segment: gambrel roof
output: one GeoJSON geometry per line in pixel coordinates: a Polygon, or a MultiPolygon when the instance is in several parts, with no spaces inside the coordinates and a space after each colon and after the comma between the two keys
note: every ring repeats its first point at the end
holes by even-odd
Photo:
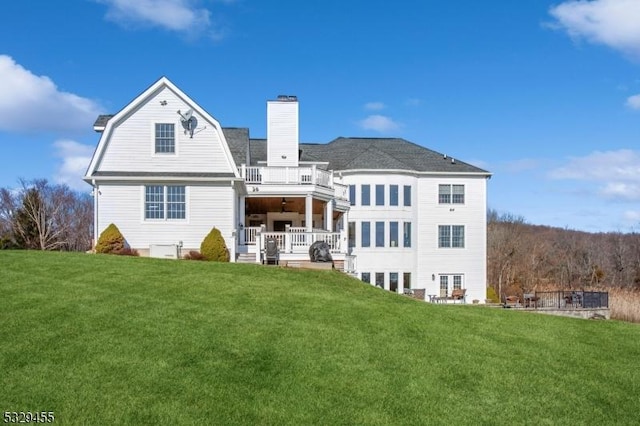
{"type": "MultiPolygon", "coordinates": [[[[377,138],[339,137],[328,143],[299,143],[299,161],[321,163],[323,168],[336,171],[387,170],[426,173],[476,174],[490,176],[488,171],[400,138],[377,138]]],[[[234,175],[239,176],[237,169],[243,164],[251,166],[265,163],[267,159],[267,139],[251,139],[247,128],[222,128],[216,120],[196,104],[168,80],[164,76],[116,115],[100,115],[94,124],[94,129],[104,132],[90,165],[85,180],[101,174],[97,166],[114,123],[124,119],[130,111],[143,102],[161,87],[167,87],[176,93],[190,105],[208,122],[221,131],[221,139],[226,142],[226,154],[235,167],[234,175]]]]}
{"type": "MultiPolygon", "coordinates": [[[[165,77],[161,77],[117,113],[113,115],[99,115],[94,124],[94,129],[102,134],[85,174],[84,180],[88,182],[96,178],[105,178],[112,179],[123,178],[127,179],[132,178],[165,177],[188,179],[238,179],[240,176],[237,168],[236,153],[231,152],[230,147],[241,147],[240,143],[230,143],[226,141],[225,133],[217,120],[203,109],[165,77]],[[209,164],[202,165],[196,170],[179,172],[170,169],[164,170],[160,167],[154,171],[142,171],[131,166],[132,162],[120,168],[121,164],[116,160],[111,160],[111,168],[103,169],[104,159],[112,142],[112,136],[116,129],[128,120],[136,113],[151,104],[155,105],[159,103],[161,108],[167,105],[167,101],[151,102],[161,93],[165,96],[170,95],[176,104],[169,106],[163,113],[180,114],[180,110],[175,111],[174,105],[184,110],[189,109],[196,113],[201,122],[202,130],[210,131],[216,138],[209,136],[209,146],[220,147],[220,154],[216,158],[220,159],[220,168],[225,170],[206,170],[209,164]]],[[[142,145],[140,138],[129,134],[124,140],[128,143],[142,145]]],[[[237,137],[232,132],[231,137],[244,140],[248,139],[241,130],[237,137]]],[[[121,155],[112,157],[120,160],[125,157],[121,155]]]]}

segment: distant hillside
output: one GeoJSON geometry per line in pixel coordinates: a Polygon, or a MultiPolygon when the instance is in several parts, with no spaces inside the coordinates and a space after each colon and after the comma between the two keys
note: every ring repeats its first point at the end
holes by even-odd
{"type": "Polygon", "coordinates": [[[615,288],[640,289],[640,233],[599,233],[595,234],[565,229],[527,224],[523,218],[510,215],[499,215],[490,211],[488,217],[488,282],[497,292],[508,293],[518,293],[544,288],[556,288],[563,289],[592,287],[597,288],[615,288]]]}

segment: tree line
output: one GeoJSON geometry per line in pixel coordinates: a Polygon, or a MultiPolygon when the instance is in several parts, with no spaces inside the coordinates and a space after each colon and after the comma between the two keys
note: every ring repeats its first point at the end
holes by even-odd
{"type": "Polygon", "coordinates": [[[548,289],[592,289],[615,288],[640,289],[640,234],[633,232],[590,233],[573,230],[528,224],[523,217],[506,214],[499,214],[494,210],[489,210],[487,219],[487,256],[488,284],[501,296],[548,289]]]}
{"type": "Polygon", "coordinates": [[[51,184],[46,179],[37,179],[32,181],[20,180],[18,188],[0,188],[0,248],[72,251],[85,251],[91,249],[93,234],[93,201],[90,194],[73,191],[67,185],[51,184]]]}

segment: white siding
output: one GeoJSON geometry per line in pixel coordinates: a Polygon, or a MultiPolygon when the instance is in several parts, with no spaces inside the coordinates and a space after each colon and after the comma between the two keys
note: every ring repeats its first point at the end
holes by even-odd
{"type": "MultiPolygon", "coordinates": [[[[439,274],[463,275],[463,285],[467,290],[467,301],[477,299],[483,302],[486,297],[486,183],[485,177],[467,178],[430,177],[418,180],[418,210],[419,220],[417,253],[418,275],[422,277],[428,294],[439,294],[439,274]],[[438,248],[438,225],[465,225],[465,248],[438,248]],[[438,204],[438,184],[465,184],[465,204],[438,204]]],[[[452,287],[450,282],[449,293],[452,287]]]]}
{"type": "Polygon", "coordinates": [[[352,254],[357,256],[357,265],[358,273],[365,272],[371,272],[371,282],[375,285],[375,273],[385,273],[385,288],[389,289],[389,273],[398,273],[400,282],[399,289],[403,288],[403,273],[411,273],[411,288],[419,288],[416,264],[417,257],[416,232],[418,224],[417,210],[415,209],[416,195],[416,177],[398,174],[384,174],[368,173],[370,174],[345,175],[342,182],[346,185],[356,185],[356,205],[351,206],[348,215],[349,221],[356,222],[356,239],[352,254]],[[399,246],[390,248],[389,241],[390,225],[392,221],[398,222],[399,230],[399,246]],[[369,221],[371,226],[370,247],[362,247],[361,225],[362,221],[369,221]],[[404,222],[411,222],[412,231],[411,248],[405,248],[402,239],[404,222]],[[376,247],[376,224],[380,221],[385,223],[384,237],[385,241],[385,247],[376,247]],[[364,183],[370,185],[371,191],[370,206],[361,206],[361,187],[364,183]],[[398,185],[399,195],[398,206],[389,206],[389,185],[398,185]],[[376,184],[385,185],[385,206],[376,206],[376,184]],[[403,200],[403,185],[412,185],[412,205],[405,208],[403,200]]]}
{"type": "Polygon", "coordinates": [[[220,230],[231,252],[234,241],[233,232],[235,224],[233,207],[236,197],[233,188],[227,185],[221,186],[186,186],[186,220],[144,221],[144,185],[136,184],[102,184],[99,188],[99,205],[98,232],[101,233],[109,224],[114,223],[120,230],[131,247],[140,250],[147,250],[151,244],[176,244],[183,240],[183,251],[193,249],[198,250],[202,241],[214,226],[220,230]]]}
{"type": "Polygon", "coordinates": [[[344,174],[343,184],[356,185],[356,205],[350,207],[348,220],[356,223],[356,244],[352,251],[357,257],[358,273],[371,272],[371,282],[375,283],[375,272],[385,273],[385,288],[389,288],[389,273],[396,271],[402,284],[402,273],[411,272],[411,288],[424,288],[427,294],[439,294],[439,274],[462,275],[464,280],[463,285],[467,290],[467,302],[476,299],[484,302],[486,291],[486,177],[413,176],[408,174],[370,173],[364,174],[344,174]],[[438,225],[465,225],[465,248],[438,249],[438,225]],[[438,185],[442,184],[465,184],[465,204],[440,204],[438,202],[438,185]],[[371,248],[361,248],[361,224],[364,220],[371,223],[371,248]],[[375,247],[375,221],[385,222],[385,248],[375,247]],[[398,222],[400,247],[389,247],[389,224],[392,220],[398,222]],[[402,227],[405,220],[412,223],[411,248],[404,248],[402,242],[402,227]],[[389,206],[389,185],[398,185],[399,195],[398,206],[389,206]],[[376,184],[385,184],[385,206],[376,206],[376,184]],[[369,184],[371,189],[370,206],[362,206],[361,189],[362,184],[369,184]],[[411,185],[412,206],[406,207],[403,203],[404,185],[411,185]]]}
{"type": "Polygon", "coordinates": [[[196,113],[197,126],[192,139],[185,133],[177,110],[185,112],[194,106],[187,104],[171,90],[165,87],[145,102],[119,123],[115,123],[104,153],[98,168],[99,171],[170,172],[196,172],[209,173],[213,172],[228,173],[233,172],[233,167],[226,155],[219,129],[196,113]],[[176,150],[175,154],[155,154],[155,123],[173,123],[175,127],[176,150]]]}

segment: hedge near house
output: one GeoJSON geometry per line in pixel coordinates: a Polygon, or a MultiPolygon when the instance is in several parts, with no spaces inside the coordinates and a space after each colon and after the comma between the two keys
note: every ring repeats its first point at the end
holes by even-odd
{"type": "Polygon", "coordinates": [[[226,246],[225,241],[218,229],[214,227],[204,239],[201,244],[200,248],[200,252],[206,260],[222,262],[229,262],[230,258],[229,252],[226,246]]]}
{"type": "Polygon", "coordinates": [[[120,254],[125,248],[125,241],[124,237],[116,225],[112,223],[101,233],[95,248],[96,253],[111,254],[120,254]]]}

